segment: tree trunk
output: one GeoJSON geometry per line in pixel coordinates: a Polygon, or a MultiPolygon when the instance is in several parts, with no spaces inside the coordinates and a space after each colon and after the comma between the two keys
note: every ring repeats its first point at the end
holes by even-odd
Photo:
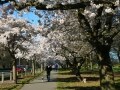
{"type": "Polygon", "coordinates": [[[43,71],[43,63],[40,64],[41,72],[43,71]]]}
{"type": "Polygon", "coordinates": [[[100,53],[98,55],[100,62],[100,82],[101,90],[115,90],[114,83],[114,73],[113,72],[112,65],[109,54],[109,50],[103,49],[102,49],[98,51],[100,51],[100,53]]]}
{"type": "Polygon", "coordinates": [[[90,62],[90,66],[91,72],[93,69],[93,64],[91,60],[90,62]]]}
{"type": "Polygon", "coordinates": [[[36,61],[32,60],[32,75],[35,76],[35,62],[36,61]]]}
{"type": "Polygon", "coordinates": [[[80,61],[79,63],[78,61],[75,71],[76,69],[76,75],[78,80],[80,81],[84,80],[83,79],[80,72],[81,68],[85,61],[86,60],[82,58],[80,61]]]}
{"type": "Polygon", "coordinates": [[[69,67],[69,63],[70,63],[68,59],[66,61],[66,66],[67,70],[69,67]]]}
{"type": "Polygon", "coordinates": [[[84,58],[86,59],[85,62],[85,70],[87,70],[88,72],[89,67],[88,67],[89,65],[88,61],[89,57],[87,56],[84,58]]]}
{"type": "Polygon", "coordinates": [[[78,64],[76,68],[76,75],[78,80],[80,81],[84,80],[83,79],[80,72],[82,66],[84,62],[82,63],[78,63],[78,64]]]}
{"type": "Polygon", "coordinates": [[[16,64],[16,59],[14,59],[13,64],[13,69],[12,67],[13,73],[13,80],[16,85],[17,83],[17,77],[16,64]]]}
{"type": "Polygon", "coordinates": [[[93,69],[93,65],[92,56],[92,52],[89,57],[90,61],[90,68],[92,72],[93,69]]]}

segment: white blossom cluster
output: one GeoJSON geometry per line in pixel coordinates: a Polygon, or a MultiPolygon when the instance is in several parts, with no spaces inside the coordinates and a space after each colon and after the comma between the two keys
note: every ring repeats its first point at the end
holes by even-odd
{"type": "MultiPolygon", "coordinates": [[[[11,39],[11,35],[15,35],[19,36],[15,39],[14,43],[15,41],[16,45],[20,45],[25,48],[28,49],[29,49],[28,47],[32,44],[30,43],[32,39],[33,38],[29,35],[34,35],[34,28],[32,26],[28,25],[26,21],[22,19],[17,19],[17,20],[12,17],[8,15],[8,17],[4,19],[5,18],[0,19],[0,43],[4,44],[7,48],[8,44],[8,39],[11,39]]],[[[19,57],[23,57],[21,50],[19,48],[17,49],[16,50],[16,55],[14,56],[19,57]]]]}
{"type": "MultiPolygon", "coordinates": [[[[40,36],[40,40],[36,41],[36,42],[33,40],[34,43],[32,44],[26,41],[22,42],[24,43],[17,42],[30,50],[28,50],[28,55],[26,55],[26,58],[31,59],[29,58],[36,54],[40,54],[42,53],[46,54],[46,58],[48,56],[54,56],[53,53],[54,52],[60,49],[60,46],[61,44],[64,45],[66,44],[66,42],[63,38],[65,34],[63,33],[65,32],[61,32],[58,30],[59,31],[54,31],[47,35],[47,38],[40,36]]],[[[10,17],[12,16],[6,16],[8,17],[4,19],[0,19],[0,42],[6,45],[7,43],[7,38],[10,38],[10,33],[20,35],[22,31],[22,35],[26,38],[33,35],[34,32],[35,34],[35,31],[31,33],[29,33],[29,30],[31,30],[31,26],[26,25],[27,22],[24,20],[20,19],[16,20],[12,18],[10,17]]],[[[94,0],[88,0],[91,1],[90,6],[87,6],[82,14],[89,20],[91,28],[95,23],[94,20],[97,15],[96,11],[104,5],[102,4],[96,4],[92,1],[94,0]]],[[[82,0],[62,0],[64,1],[56,0],[48,0],[48,2],[55,2],[54,4],[48,3],[46,4],[46,8],[49,9],[49,8],[53,8],[54,5],[58,3],[58,4],[60,3],[64,5],[68,4],[72,4],[80,2],[82,0]]],[[[67,21],[66,20],[64,16],[62,17],[59,16],[60,12],[59,14],[55,14],[55,18],[52,19],[53,21],[53,23],[58,22],[62,25],[63,24],[67,21]],[[57,17],[59,18],[56,19],[56,17],[57,17]]],[[[114,13],[113,9],[107,6],[105,7],[103,14],[105,14],[114,13]]],[[[48,27],[44,28],[44,26],[40,26],[36,29],[39,31],[44,31],[44,32],[48,30],[48,27]]],[[[16,55],[16,57],[21,57],[21,54],[19,49],[18,48],[16,52],[19,52],[16,55]]],[[[16,0],[21,3],[25,3],[30,0],[16,0]]],[[[47,0],[35,0],[41,3],[47,2],[47,0]]],[[[119,6],[119,0],[116,0],[115,5],[118,6],[119,6]]],[[[24,11],[26,11],[25,9],[24,11]]],[[[46,19],[48,19],[47,17],[46,19]]]]}
{"type": "MultiPolygon", "coordinates": [[[[87,6],[84,11],[83,14],[88,20],[90,24],[90,26],[92,29],[95,24],[96,26],[96,21],[95,18],[96,20],[95,16],[96,17],[98,13],[97,14],[98,11],[97,10],[102,7],[103,7],[103,4],[95,4],[95,3],[91,1],[90,6],[87,6]]],[[[114,11],[111,7],[107,6],[104,6],[104,11],[103,9],[102,14],[103,16],[109,14],[115,14],[115,9],[114,11]]],[[[119,1],[120,0],[116,0],[115,4],[116,3],[117,6],[119,1]]]]}
{"type": "Polygon", "coordinates": [[[90,18],[94,18],[96,15],[96,13],[97,9],[98,9],[104,5],[101,4],[97,5],[95,4],[91,1],[90,5],[92,5],[87,7],[86,7],[83,14],[88,17],[90,18]]]}
{"type": "Polygon", "coordinates": [[[26,3],[28,1],[26,0],[16,0],[20,3],[26,3]]]}
{"type": "Polygon", "coordinates": [[[41,3],[45,1],[43,0],[37,0],[41,3]]]}

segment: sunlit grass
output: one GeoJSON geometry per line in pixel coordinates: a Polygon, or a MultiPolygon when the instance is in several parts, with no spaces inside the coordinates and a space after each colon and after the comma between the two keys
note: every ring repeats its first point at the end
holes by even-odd
{"type": "Polygon", "coordinates": [[[82,74],[82,77],[86,78],[87,79],[88,79],[86,83],[85,83],[82,81],[78,81],[76,77],[76,76],[71,74],[70,71],[66,70],[68,71],[60,71],[57,79],[58,81],[58,86],[57,90],[82,90],[82,89],[87,87],[88,88],[93,87],[91,88],[96,88],[100,86],[99,80],[95,78],[99,78],[98,75],[94,74],[82,74]]]}
{"type": "MultiPolygon", "coordinates": [[[[58,90],[100,90],[100,84],[99,77],[99,73],[93,72],[94,73],[89,73],[85,72],[82,74],[80,75],[84,78],[86,78],[86,83],[85,83],[82,81],[78,81],[75,75],[72,75],[69,70],[65,71],[60,71],[57,79],[58,80],[57,89],[58,90]]],[[[116,90],[120,90],[119,87],[120,89],[120,74],[118,73],[117,75],[115,72],[115,84],[116,90]]]]}
{"type": "Polygon", "coordinates": [[[19,85],[8,83],[3,83],[5,84],[0,84],[0,90],[9,90],[18,86],[19,85]]]}

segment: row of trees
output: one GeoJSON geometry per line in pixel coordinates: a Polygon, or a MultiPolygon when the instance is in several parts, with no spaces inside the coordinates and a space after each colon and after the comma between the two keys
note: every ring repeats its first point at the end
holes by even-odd
{"type": "MultiPolygon", "coordinates": [[[[46,36],[48,39],[45,44],[49,46],[43,50],[48,50],[45,54],[49,52],[52,56],[59,55],[60,55],[66,59],[70,65],[74,66],[77,66],[77,63],[76,58],[78,57],[82,57],[82,58],[79,63],[83,64],[83,60],[87,55],[93,51],[96,53],[99,60],[100,72],[100,79],[101,89],[104,90],[113,90],[115,89],[114,84],[114,77],[111,60],[110,59],[109,53],[115,38],[119,33],[120,32],[119,27],[120,23],[119,22],[119,0],[103,1],[105,0],[89,0],[91,1],[84,0],[76,1],[78,2],[71,0],[70,2],[64,1],[50,1],[38,0],[40,1],[31,0],[27,1],[27,0],[22,1],[20,0],[17,2],[14,0],[3,0],[5,1],[1,1],[1,4],[5,3],[9,1],[14,1],[10,4],[12,10],[12,4],[16,9],[20,10],[24,9],[31,10],[29,6],[35,6],[35,8],[39,10],[36,10],[35,9],[36,14],[40,16],[39,9],[40,10],[54,10],[52,11],[42,11],[46,14],[41,14],[45,16],[46,20],[44,20],[45,22],[40,24],[44,24],[44,27],[40,28],[39,32],[44,36],[46,36]],[[71,63],[69,57],[73,57],[73,65],[71,63]],[[73,9],[75,10],[70,10],[73,9]]],[[[117,45],[112,47],[118,48],[115,50],[119,50],[117,45]]],[[[8,46],[11,48],[13,48],[12,47],[8,46]]],[[[28,29],[31,30],[31,29],[32,28],[28,29]]],[[[15,39],[15,34],[14,37],[15,39]]]]}

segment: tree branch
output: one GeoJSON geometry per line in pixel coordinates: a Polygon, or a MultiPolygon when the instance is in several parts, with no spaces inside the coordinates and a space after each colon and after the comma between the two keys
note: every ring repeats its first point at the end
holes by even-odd
{"type": "MultiPolygon", "coordinates": [[[[62,4],[57,4],[52,7],[48,8],[46,7],[47,5],[42,3],[38,3],[40,2],[34,0],[28,1],[25,3],[20,2],[16,2],[16,0],[0,0],[0,4],[4,4],[10,2],[8,1],[16,3],[13,5],[16,6],[16,9],[21,10],[29,6],[34,6],[37,8],[35,9],[44,10],[63,10],[74,9],[85,8],[85,7],[90,5],[90,1],[86,1],[86,2],[81,1],[80,3],[72,4],[64,4],[66,5],[62,4]]],[[[94,1],[94,3],[99,4],[108,4],[113,5],[113,4],[111,0],[107,1],[101,0],[96,0],[98,1],[94,1]]]]}

